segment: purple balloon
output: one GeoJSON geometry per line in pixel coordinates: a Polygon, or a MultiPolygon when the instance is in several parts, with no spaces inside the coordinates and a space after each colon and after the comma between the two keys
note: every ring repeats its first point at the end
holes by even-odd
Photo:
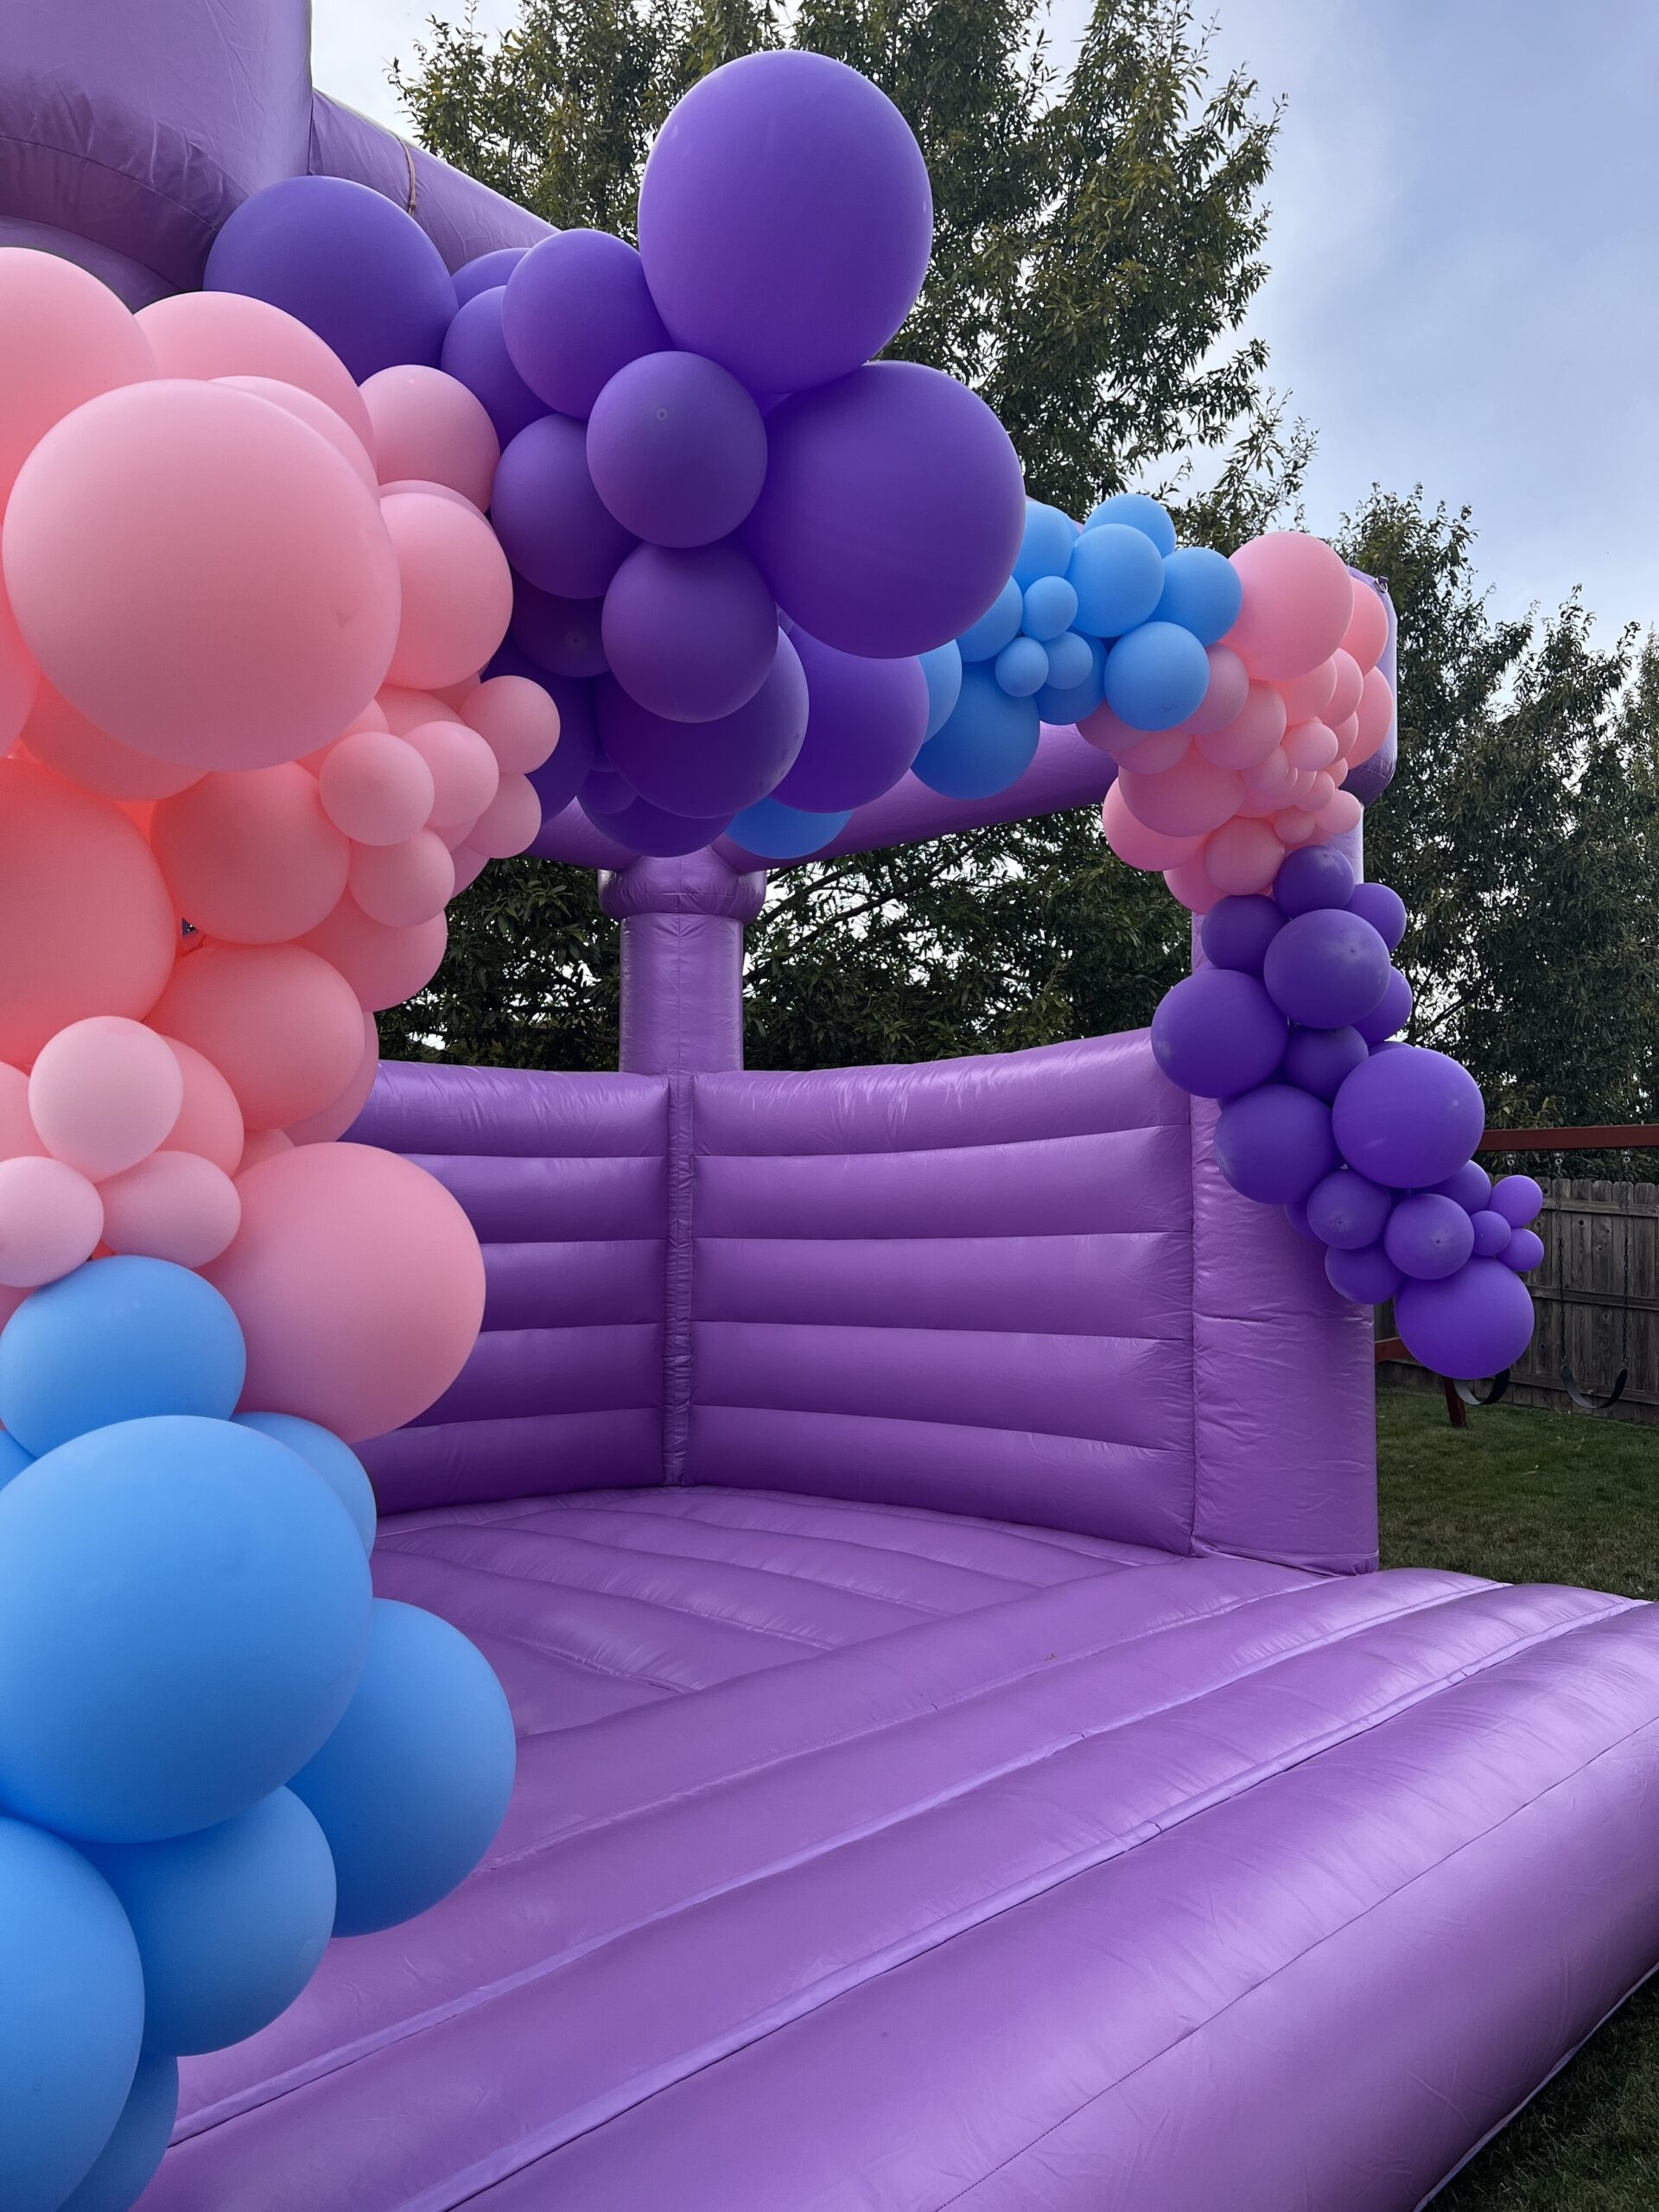
{"type": "Polygon", "coordinates": [[[841,653],[798,628],[793,636],[804,671],[810,704],[804,742],[793,766],[779,785],[776,795],[785,804],[808,811],[835,812],[868,803],[894,785],[913,763],[925,735],[929,708],[928,684],[918,659],[876,660],[841,653]]]}
{"type": "Polygon", "coordinates": [[[1307,1196],[1316,1184],[1338,1164],[1327,1107],[1292,1086],[1268,1083],[1232,1100],[1222,1109],[1216,1128],[1214,1152],[1227,1181],[1244,1196],[1262,1203],[1284,1205],[1307,1196]]]}
{"type": "Polygon", "coordinates": [[[586,451],[594,482],[611,514],[638,537],[658,545],[681,548],[707,544],[729,534],[749,516],[765,480],[767,457],[766,426],[753,399],[728,371],[700,355],[671,351],[645,355],[620,370],[597,397],[588,421],[586,451]]]}
{"type": "Polygon", "coordinates": [[[1307,1217],[1311,1229],[1329,1246],[1345,1250],[1360,1250],[1377,1243],[1383,1236],[1395,1202],[1391,1193],[1350,1169],[1340,1168],[1322,1178],[1307,1197],[1307,1217]]]}
{"type": "Polygon", "coordinates": [[[416,220],[392,200],[359,183],[327,176],[295,176],[257,190],[232,212],[213,238],[203,274],[204,289],[250,295],[284,309],[323,338],[359,383],[384,368],[405,364],[436,366],[458,305],[455,289],[440,252],[416,220]]]}
{"type": "Polygon", "coordinates": [[[810,633],[844,652],[893,659],[935,649],[968,629],[989,608],[1008,578],[1024,529],[1025,503],[1021,468],[1006,432],[982,400],[948,376],[915,363],[882,362],[861,368],[830,386],[789,398],[767,418],[770,458],[766,483],[742,534],[780,602],[810,633]]]}
{"type": "Polygon", "coordinates": [[[1356,886],[1354,869],[1343,854],[1329,844],[1303,846],[1287,855],[1281,866],[1273,887],[1274,899],[1287,917],[1297,917],[1317,910],[1347,907],[1356,886]]]}
{"type": "Polygon", "coordinates": [[[1493,1257],[1502,1255],[1516,1232],[1503,1215],[1491,1209],[1480,1209],[1471,1214],[1474,1238],[1473,1251],[1480,1256],[1493,1257]]]}
{"type": "Polygon", "coordinates": [[[1491,1188],[1490,1206],[1517,1230],[1528,1227],[1541,1211],[1545,1198],[1541,1185],[1529,1174],[1510,1174],[1498,1179],[1491,1188]]]}
{"type": "Polygon", "coordinates": [[[671,342],[652,301],[639,255],[623,241],[601,230],[577,229],[556,233],[531,250],[507,279],[502,327],[507,350],[521,378],[550,407],[567,416],[585,418],[606,385],[631,360],[666,348],[671,342]]]}
{"type": "Polygon", "coordinates": [[[794,643],[777,632],[774,664],[753,697],[731,715],[695,725],[661,718],[639,705],[613,678],[596,686],[596,715],[607,758],[642,798],[676,814],[704,817],[738,813],[772,791],[799,752],[808,724],[808,685],[794,643]]]}
{"type": "Polygon", "coordinates": [[[504,291],[499,286],[475,295],[462,305],[450,324],[443,343],[441,366],[473,391],[488,414],[504,449],[527,425],[548,412],[541,400],[522,380],[508,355],[502,331],[504,291]]]}
{"type": "Polygon", "coordinates": [[[504,288],[516,266],[526,257],[528,247],[509,247],[493,250],[475,257],[454,272],[453,279],[458,302],[462,305],[483,291],[504,288]]]}
{"type": "Polygon", "coordinates": [[[1348,904],[1348,911],[1360,915],[1379,931],[1391,953],[1398,947],[1405,933],[1408,917],[1404,902],[1391,887],[1380,882],[1364,881],[1357,884],[1348,904]]]}
{"type": "Polygon", "coordinates": [[[555,596],[515,575],[510,639],[538,670],[570,677],[590,678],[607,672],[601,634],[602,598],[578,600],[555,596]]]}
{"type": "Polygon", "coordinates": [[[1205,966],[1170,988],[1154,1014],[1150,1035],[1154,1056],[1167,1077],[1187,1093],[1225,1099],[1255,1090],[1274,1074],[1284,1052],[1287,1026],[1259,980],[1245,973],[1205,966]]]}
{"type": "Polygon", "coordinates": [[[1484,1377],[1511,1367],[1527,1349],[1533,1330],[1532,1301],[1522,1282],[1501,1260],[1474,1257],[1453,1274],[1439,1281],[1407,1281],[1396,1294],[1395,1324],[1408,1351],[1421,1364],[1436,1373],[1461,1380],[1484,1377]]]}
{"type": "Polygon", "coordinates": [[[1326,1252],[1325,1265],[1327,1280],[1338,1294],[1363,1304],[1379,1305],[1395,1296],[1405,1279],[1380,1243],[1352,1252],[1334,1248],[1326,1252]]]}
{"type": "Polygon", "coordinates": [[[1433,1186],[1435,1194],[1452,1198],[1472,1215],[1489,1205],[1492,1185],[1491,1177],[1474,1160],[1466,1161],[1452,1174],[1433,1186]]]}
{"type": "Polygon", "coordinates": [[[1390,1215],[1383,1240],[1388,1255],[1407,1276],[1421,1280],[1438,1280],[1452,1275],[1468,1261],[1474,1250],[1474,1232],[1471,1217],[1452,1199],[1425,1192],[1402,1198],[1390,1215]]]}
{"type": "Polygon", "coordinates": [[[1406,1027],[1413,1012],[1414,996],[1408,981],[1401,971],[1390,966],[1382,999],[1376,1007],[1357,1024],[1357,1033],[1367,1046],[1380,1045],[1406,1027]]]}
{"type": "Polygon", "coordinates": [[[1418,1047],[1402,1046],[1375,1054],[1345,1079],[1332,1108],[1332,1125],[1337,1142],[1348,1163],[1376,1181],[1399,1190],[1425,1190],[1445,1181],[1471,1156],[1484,1129],[1484,1106],[1479,1089],[1465,1069],[1446,1055],[1418,1047]]]}
{"type": "Polygon", "coordinates": [[[1311,1242],[1322,1244],[1323,1241],[1311,1224],[1308,1217],[1306,1202],[1299,1200],[1287,1203],[1282,1209],[1285,1217],[1299,1235],[1311,1242]]]}
{"type": "Polygon", "coordinates": [[[601,633],[613,674],[636,701],[666,719],[683,722],[709,721],[734,713],[754,696],[775,662],[779,626],[772,595],[756,567],[736,543],[678,550],[641,544],[621,563],[606,594],[601,633]]]}
{"type": "Polygon", "coordinates": [[[577,600],[601,597],[637,541],[611,514],[599,497],[588,467],[584,427],[567,416],[547,413],[522,430],[503,451],[495,476],[490,511],[498,537],[512,566],[539,589],[559,597],[577,600]]]}
{"type": "MultiPolygon", "coordinates": [[[[553,753],[530,777],[542,802],[543,823],[550,821],[578,795],[592,770],[596,751],[591,684],[544,676],[538,678],[559,709],[561,734],[553,753]]],[[[493,661],[488,673],[524,672],[516,669],[502,669],[493,661]]]]}
{"type": "Polygon", "coordinates": [[[1375,929],[1358,917],[1322,907],[1295,915],[1275,937],[1264,959],[1263,978],[1269,993],[1289,1020],[1310,1027],[1325,1029],[1357,1025],[1378,1007],[1386,989],[1390,970],[1387,950],[1375,929]]]}
{"type": "Polygon", "coordinates": [[[1205,957],[1215,966],[1260,976],[1268,947],[1282,925],[1285,918],[1274,901],[1268,897],[1231,895],[1220,899],[1202,918],[1200,940],[1205,957]]]}
{"type": "Polygon", "coordinates": [[[597,829],[637,853],[654,857],[677,857],[702,849],[723,835],[729,825],[729,817],[722,816],[711,819],[691,819],[664,810],[639,797],[630,798],[619,809],[612,811],[595,805],[585,789],[582,796],[582,809],[597,829]]]}
{"type": "Polygon", "coordinates": [[[1530,1271],[1541,1263],[1545,1255],[1545,1249],[1541,1238],[1529,1228],[1514,1229],[1500,1255],[1503,1264],[1518,1274],[1530,1271]]]}
{"type": "Polygon", "coordinates": [[[1320,1029],[1297,1027],[1291,1030],[1283,1063],[1284,1078],[1326,1102],[1332,1101],[1348,1074],[1368,1057],[1368,1047],[1359,1029],[1351,1027],[1320,1029]]]}
{"type": "Polygon", "coordinates": [[[653,146],[639,191],[638,224],[641,256],[657,306],[677,343],[721,362],[758,393],[791,391],[847,374],[881,350],[904,321],[920,289],[931,245],[932,202],[926,166],[911,130],[887,97],[853,69],[818,54],[785,50],[752,54],[724,65],[696,85],[671,111],[653,146]]]}

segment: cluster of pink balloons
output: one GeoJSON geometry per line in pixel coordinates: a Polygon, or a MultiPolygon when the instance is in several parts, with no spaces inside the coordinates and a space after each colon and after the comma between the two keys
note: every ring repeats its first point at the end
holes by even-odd
{"type": "Polygon", "coordinates": [[[477,1243],[461,1209],[436,1181],[397,1157],[336,1142],[365,1101],[378,1059],[374,1014],[424,987],[444,956],[447,902],[490,860],[525,850],[541,821],[530,777],[558,744],[558,712],[542,687],[511,675],[480,681],[512,613],[511,574],[485,515],[499,447],[480,402],[438,369],[388,368],[359,386],[322,340],[277,308],[230,292],[179,296],[133,315],[90,275],[53,256],[0,250],[0,322],[30,334],[0,369],[0,1321],[22,1297],[104,1252],[150,1255],[209,1273],[233,1305],[248,1341],[250,1404],[316,1421],[354,1441],[421,1412],[460,1371],[481,1319],[477,1243]]]}
{"type": "Polygon", "coordinates": [[[1224,639],[1208,648],[1210,685],[1200,708],[1176,728],[1147,734],[1101,707],[1079,724],[1084,735],[1117,762],[1119,773],[1102,810],[1104,834],[1114,852],[1134,867],[1163,872],[1173,894],[1193,912],[1204,913],[1221,898],[1267,891],[1287,852],[1354,829],[1361,817],[1360,800],[1343,787],[1348,775],[1386,742],[1395,714],[1392,690],[1378,665],[1388,639],[1388,613],[1380,595],[1354,578],[1328,544],[1299,532],[1276,532],[1249,541],[1231,557],[1243,590],[1239,616],[1224,639]]]}

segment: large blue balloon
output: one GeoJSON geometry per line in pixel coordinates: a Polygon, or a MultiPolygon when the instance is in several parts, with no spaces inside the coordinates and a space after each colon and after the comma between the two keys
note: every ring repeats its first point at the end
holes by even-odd
{"type": "Polygon", "coordinates": [[[0,1488],[3,1488],[13,1478],[34,1463],[34,1456],[23,1449],[11,1435],[0,1430],[0,1488]]]}
{"type": "Polygon", "coordinates": [[[798,858],[817,852],[834,840],[850,820],[851,810],[817,811],[801,810],[769,796],[734,817],[728,830],[733,842],[760,860],[782,861],[798,858]]]}
{"type": "Polygon", "coordinates": [[[377,1504],[372,1484],[361,1460],[349,1445],[321,1425],[287,1414],[254,1411],[236,1414],[236,1423],[271,1437],[305,1460],[327,1483],[350,1516],[366,1554],[372,1551],[377,1529],[377,1504]]]}
{"type": "Polygon", "coordinates": [[[1167,622],[1151,620],[1117,640],[1107,657],[1104,678],[1105,700],[1120,720],[1138,729],[1152,732],[1173,728],[1198,709],[1209,689],[1210,673],[1207,652],[1190,632],[1167,622]]]}
{"type": "Polygon", "coordinates": [[[993,660],[1019,632],[1023,617],[1024,596],[1019,583],[1010,577],[984,613],[956,639],[961,661],[965,664],[993,660]]]}
{"type": "Polygon", "coordinates": [[[950,641],[919,657],[919,663],[928,688],[928,713],[924,739],[935,735],[951,713],[960,695],[963,663],[957,642],[950,641]]]}
{"type": "Polygon", "coordinates": [[[59,2209],[59,2212],[128,2212],[159,2168],[175,2123],[179,2088],[177,2063],[172,2056],[146,2051],[140,2059],[130,2092],[114,2131],[85,2179],[59,2209]]]}
{"type": "Polygon", "coordinates": [[[1160,556],[1166,557],[1175,550],[1176,535],[1173,521],[1160,503],[1145,493],[1121,493],[1109,496],[1092,511],[1083,526],[1086,534],[1109,524],[1136,529],[1150,539],[1160,556]]]}
{"type": "Polygon", "coordinates": [[[506,1809],[515,1773],[516,1747],[512,1714],[498,1678],[475,1647],[450,1624],[419,1608],[377,1599],[368,1656],[355,1694],[338,1728],[290,1785],[317,1816],[333,1853],[340,1890],[335,1932],[346,1936],[381,1929],[413,1916],[444,1896],[470,1872],[492,1842],[506,1809]]]}
{"type": "Polygon", "coordinates": [[[1242,602],[1243,585],[1237,572],[1225,556],[1208,548],[1191,547],[1176,550],[1165,558],[1163,592],[1155,610],[1156,618],[1185,628],[1206,646],[1219,642],[1236,620],[1242,602]]]}
{"type": "Polygon", "coordinates": [[[1103,638],[1122,636],[1149,620],[1165,587],[1163,564],[1152,542],[1141,531],[1109,523],[1085,532],[1072,549],[1066,574],[1077,597],[1077,626],[1086,632],[1103,638]]]}
{"type": "Polygon", "coordinates": [[[1060,727],[1079,723],[1103,702],[1105,652],[1099,640],[1083,639],[1077,632],[1068,632],[1049,646],[1051,680],[1035,696],[1042,721],[1060,727]],[[1088,657],[1087,669],[1077,683],[1063,686],[1057,682],[1057,673],[1066,673],[1077,663],[1069,649],[1078,645],[1086,647],[1088,657]]]}
{"type": "Polygon", "coordinates": [[[920,748],[912,771],[923,784],[949,798],[971,798],[992,796],[1016,782],[1033,759],[1040,734],[1040,719],[1034,699],[1009,697],[998,685],[990,670],[978,664],[966,667],[957,705],[941,730],[920,748]]]}
{"type": "Polygon", "coordinates": [[[227,1420],[239,1399],[245,1372],[245,1344],[228,1301],[197,1274],[170,1262],[134,1255],[95,1260],[28,1297],[0,1332],[0,1422],[26,1448],[38,1456],[87,1431],[156,1414],[190,1414],[227,1420]]]}
{"type": "Polygon", "coordinates": [[[1070,517],[1058,508],[1029,499],[1027,503],[1025,528],[1014,569],[1014,579],[1024,590],[1042,577],[1061,578],[1065,574],[1079,531],[1070,517]]]}
{"type": "Polygon", "coordinates": [[[153,1841],[232,1818],[277,1788],[327,1738],[349,1700],[367,1647],[371,1595],[367,1560],[349,1516],[332,1491],[284,1446],[231,1421],[168,1417],[121,1423],[64,1444],[0,1491],[0,1802],[42,1824],[96,1841],[153,1841]]]}
{"type": "Polygon", "coordinates": [[[138,1949],[121,1908],[103,1878],[68,1844],[20,1821],[0,1817],[0,2203],[10,2212],[54,2212],[92,2167],[121,2116],[138,2062],[144,2000],[138,1949]]]}

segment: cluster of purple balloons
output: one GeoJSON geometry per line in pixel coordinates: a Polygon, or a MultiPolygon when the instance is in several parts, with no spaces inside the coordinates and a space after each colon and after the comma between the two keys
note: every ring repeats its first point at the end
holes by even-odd
{"type": "Polygon", "coordinates": [[[1472,1158],[1484,1128],[1484,1101],[1472,1077],[1452,1058],[1398,1041],[1413,1007],[1409,985],[1389,958],[1405,931],[1404,904],[1386,885],[1359,881],[1340,852],[1325,844],[1289,854],[1268,895],[1223,899],[1205,915],[1200,937],[1207,963],[1167,992],[1152,1023],[1153,1050],[1166,1074],[1187,1092],[1222,1100],[1215,1152],[1228,1182],[1249,1198],[1281,1205],[1297,1230],[1325,1247],[1325,1274],[1338,1294],[1368,1304],[1394,1300],[1398,1332],[1414,1359],[1444,1376],[1481,1377],[1512,1365],[1532,1335],[1532,1302],[1519,1277],[1542,1260],[1543,1243],[1529,1226],[1543,1204],[1538,1183],[1523,1174],[1492,1180],[1472,1158]]]}

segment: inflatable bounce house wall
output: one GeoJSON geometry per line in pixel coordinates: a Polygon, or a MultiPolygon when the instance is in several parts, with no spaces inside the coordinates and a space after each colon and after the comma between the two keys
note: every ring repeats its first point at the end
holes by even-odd
{"type": "Polygon", "coordinates": [[[1386,594],[1294,533],[1219,558],[1127,494],[1078,523],[1033,505],[989,410],[932,371],[878,364],[926,264],[927,179],[897,113],[838,64],[777,55],[717,72],[669,118],[641,207],[641,253],[532,218],[311,91],[302,0],[17,0],[0,56],[0,2204],[20,2212],[1412,2212],[1659,1961],[1659,1626],[1643,1605],[1377,1565],[1371,1301],[1447,1373],[1490,1373],[1525,1342],[1536,1187],[1474,1167],[1481,1103],[1461,1069],[1405,1045],[1401,902],[1361,878],[1361,818],[1393,769],[1393,653],[1386,594]],[[923,1066],[764,1074],[742,1068],[742,940],[772,868],[1081,804],[1196,915],[1195,966],[1145,1033],[923,1066]],[[621,1069],[606,1077],[376,1063],[372,1017],[431,976],[454,887],[522,850],[595,867],[624,947],[621,1069]],[[741,260],[745,224],[797,224],[802,269],[741,260]]]}

